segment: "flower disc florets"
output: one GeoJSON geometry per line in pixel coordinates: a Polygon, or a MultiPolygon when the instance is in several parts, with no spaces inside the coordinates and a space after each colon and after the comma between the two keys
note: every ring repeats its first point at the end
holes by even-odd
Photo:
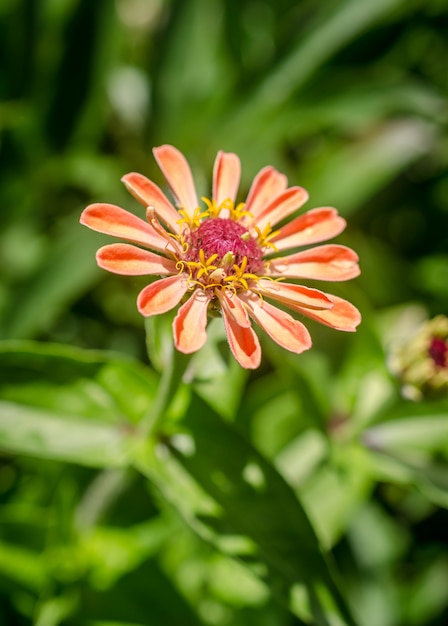
{"type": "Polygon", "coordinates": [[[182,236],[185,251],[178,263],[179,272],[189,271],[191,289],[198,285],[210,290],[209,294],[212,298],[216,296],[215,289],[248,290],[250,281],[257,281],[264,273],[263,251],[257,241],[243,225],[229,218],[211,217],[204,220],[196,228],[192,228],[188,234],[182,236]]]}
{"type": "Polygon", "coordinates": [[[241,266],[246,258],[246,272],[257,274],[262,272],[264,265],[262,261],[263,252],[257,243],[244,226],[230,219],[216,218],[210,218],[203,221],[197,230],[191,232],[186,241],[188,245],[188,250],[185,256],[185,261],[200,261],[199,256],[201,249],[206,259],[216,255],[214,265],[224,268],[235,265],[241,266]]]}
{"type": "Polygon", "coordinates": [[[448,349],[448,345],[447,341],[440,337],[436,336],[432,338],[428,351],[429,356],[431,357],[433,361],[435,366],[440,367],[447,367],[448,365],[447,359],[448,349]]]}

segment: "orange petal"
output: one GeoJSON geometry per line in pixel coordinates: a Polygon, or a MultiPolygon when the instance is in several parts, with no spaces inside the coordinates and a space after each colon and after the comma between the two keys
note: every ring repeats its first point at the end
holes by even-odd
{"type": "Polygon", "coordinates": [[[129,212],[115,205],[103,203],[90,204],[81,214],[80,223],[96,231],[138,243],[161,252],[166,251],[167,245],[166,239],[160,236],[151,225],[129,212]]]}
{"type": "Polygon", "coordinates": [[[263,209],[269,204],[282,192],[287,188],[287,177],[279,172],[273,166],[267,166],[259,172],[253,181],[246,200],[245,210],[251,213],[255,219],[263,209]]]}
{"type": "Polygon", "coordinates": [[[140,293],[137,300],[137,306],[139,311],[142,315],[147,317],[167,312],[177,306],[186,292],[188,285],[185,275],[181,275],[172,276],[158,280],[145,287],[140,293]]]}
{"type": "Polygon", "coordinates": [[[177,274],[176,263],[171,260],[148,251],[129,244],[120,244],[115,244],[107,245],[99,249],[96,255],[97,262],[100,267],[111,272],[124,275],[152,275],[157,274],[161,275],[172,274],[177,274]]]}
{"type": "Polygon", "coordinates": [[[188,354],[195,352],[201,348],[205,343],[207,338],[206,330],[208,305],[210,301],[209,295],[203,289],[196,289],[190,298],[180,308],[173,322],[173,330],[176,349],[183,353],[188,354]]]}
{"type": "Polygon", "coordinates": [[[338,214],[336,209],[328,207],[313,209],[307,212],[293,220],[280,229],[277,235],[270,240],[276,247],[279,250],[313,244],[333,238],[343,231],[346,225],[346,221],[338,214]]]}
{"type": "Polygon", "coordinates": [[[256,296],[252,294],[245,293],[239,296],[247,305],[251,316],[276,343],[288,350],[298,354],[310,348],[312,344],[310,336],[305,326],[300,322],[288,314],[256,296]]]}
{"type": "Polygon", "coordinates": [[[179,230],[178,222],[180,218],[179,214],[157,185],[141,174],[133,172],[125,175],[121,179],[130,193],[140,202],[147,207],[152,205],[158,217],[176,234],[179,230]]]}
{"type": "Polygon", "coordinates": [[[193,214],[194,210],[198,207],[198,202],[192,173],[189,165],[183,154],[171,145],[163,145],[153,149],[154,156],[168,183],[179,207],[185,209],[189,214],[193,214]]]}
{"type": "Polygon", "coordinates": [[[242,367],[246,369],[256,369],[259,365],[261,361],[261,350],[258,338],[251,326],[240,326],[232,315],[228,315],[225,309],[223,311],[223,319],[230,348],[235,358],[242,367]]]}
{"type": "Polygon", "coordinates": [[[321,323],[338,330],[349,332],[354,332],[361,321],[361,315],[357,308],[349,302],[331,294],[327,294],[332,301],[334,305],[331,309],[318,311],[306,308],[296,307],[296,309],[305,315],[321,323]]]}
{"type": "Polygon", "coordinates": [[[239,157],[233,153],[227,153],[219,151],[214,164],[213,179],[213,198],[218,206],[227,199],[230,198],[233,202],[235,201],[239,185],[241,172],[241,166],[239,157]]]}
{"type": "Polygon", "coordinates": [[[290,187],[281,193],[268,204],[255,218],[254,223],[262,230],[269,224],[273,226],[301,207],[308,199],[308,194],[306,190],[300,187],[290,187]]]}
{"type": "Polygon", "coordinates": [[[246,328],[251,325],[246,309],[239,298],[234,294],[225,290],[217,290],[217,295],[224,313],[237,324],[242,327],[246,328]]]}
{"type": "Polygon", "coordinates": [[[305,278],[330,281],[342,281],[351,279],[359,275],[358,257],[356,253],[348,247],[339,245],[323,245],[288,256],[272,259],[269,265],[269,275],[293,278],[305,278]]]}
{"type": "Polygon", "coordinates": [[[255,292],[284,303],[288,306],[299,306],[315,309],[328,309],[333,307],[333,302],[325,293],[319,290],[299,285],[275,281],[271,281],[261,278],[253,289],[255,292]]]}

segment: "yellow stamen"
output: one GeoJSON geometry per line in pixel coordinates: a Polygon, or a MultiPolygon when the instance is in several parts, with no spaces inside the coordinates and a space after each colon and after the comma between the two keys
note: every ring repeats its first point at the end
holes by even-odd
{"type": "Polygon", "coordinates": [[[193,215],[189,215],[185,209],[179,209],[178,213],[182,216],[181,219],[176,222],[180,225],[186,224],[190,230],[197,228],[200,226],[202,218],[207,216],[202,212],[198,206],[194,211],[193,215]]]}
{"type": "Polygon", "coordinates": [[[232,252],[227,253],[218,265],[216,261],[218,257],[216,253],[207,258],[203,249],[199,249],[198,260],[194,261],[188,261],[179,259],[176,264],[176,268],[179,273],[188,272],[188,289],[192,290],[198,286],[203,289],[212,290],[228,290],[235,295],[240,291],[246,291],[250,289],[256,290],[255,284],[250,285],[250,283],[257,283],[261,279],[269,278],[268,276],[258,275],[246,271],[248,263],[248,259],[245,255],[240,265],[233,263],[234,257],[232,252]],[[227,273],[232,270],[232,274],[227,273]]]}
{"type": "Polygon", "coordinates": [[[228,212],[228,218],[234,221],[238,221],[245,216],[253,217],[251,213],[244,210],[245,204],[241,203],[235,206],[235,203],[229,198],[225,199],[218,207],[215,200],[211,200],[206,197],[202,197],[203,202],[207,205],[207,209],[201,214],[203,217],[218,218],[223,210],[228,212]]]}
{"type": "Polygon", "coordinates": [[[206,197],[201,197],[202,201],[206,204],[207,208],[202,214],[205,217],[209,217],[214,218],[219,216],[219,213],[221,209],[221,206],[217,207],[215,200],[211,200],[206,197]]]}
{"type": "Polygon", "coordinates": [[[183,255],[187,253],[189,249],[189,245],[187,241],[185,240],[185,236],[182,234],[178,234],[168,233],[168,235],[179,243],[181,247],[181,251],[183,255]]]}
{"type": "Polygon", "coordinates": [[[255,226],[255,229],[257,233],[257,242],[260,247],[268,247],[272,248],[274,252],[278,251],[277,245],[276,247],[274,243],[273,244],[270,240],[279,234],[280,230],[273,231],[269,223],[268,223],[262,231],[259,227],[255,226]]]}
{"type": "Polygon", "coordinates": [[[241,218],[246,216],[249,217],[253,217],[253,214],[248,211],[244,211],[245,203],[240,203],[234,208],[233,209],[233,213],[232,218],[236,221],[240,220],[241,218]]]}

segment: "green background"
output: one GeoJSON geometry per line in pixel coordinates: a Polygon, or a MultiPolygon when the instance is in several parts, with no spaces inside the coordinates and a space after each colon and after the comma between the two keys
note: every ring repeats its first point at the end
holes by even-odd
{"type": "Polygon", "coordinates": [[[269,626],[352,624],[364,626],[442,626],[448,622],[448,401],[444,398],[416,403],[404,399],[387,363],[393,346],[417,320],[448,312],[448,38],[447,0],[274,0],[1,0],[0,5],[0,507],[0,625],[269,626]],[[146,279],[112,276],[97,269],[93,254],[108,239],[78,225],[80,212],[89,202],[111,202],[142,215],[142,209],[119,182],[122,175],[136,170],[164,186],[150,148],[171,142],[188,156],[201,195],[209,195],[213,161],[218,149],[239,153],[242,163],[241,201],[258,169],[270,163],[311,193],[307,207],[336,206],[349,225],[337,240],[359,252],[362,274],[356,281],[328,288],[358,305],[364,320],[356,335],[344,334],[308,323],[315,346],[301,357],[285,353],[264,337],[262,368],[249,374],[222,356],[222,330],[212,326],[210,342],[196,360],[194,384],[180,388],[168,413],[169,437],[146,448],[134,437],[136,426],[153,404],[168,348],[161,341],[163,326],[149,327],[148,360],[144,325],[134,302],[146,279]]]}

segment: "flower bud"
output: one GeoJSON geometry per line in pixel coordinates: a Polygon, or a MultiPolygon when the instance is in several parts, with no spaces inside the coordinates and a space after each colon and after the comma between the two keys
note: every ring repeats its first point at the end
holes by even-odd
{"type": "Polygon", "coordinates": [[[440,398],[448,393],[448,318],[440,315],[423,323],[407,343],[401,346],[397,353],[394,367],[403,384],[403,394],[411,399],[418,400],[424,398],[440,398]]]}

